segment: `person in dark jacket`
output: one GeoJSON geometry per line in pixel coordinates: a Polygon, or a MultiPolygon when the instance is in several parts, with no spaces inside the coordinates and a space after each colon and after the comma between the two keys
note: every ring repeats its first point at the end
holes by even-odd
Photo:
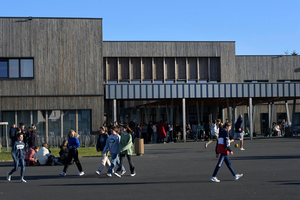
{"type": "Polygon", "coordinates": [[[8,173],[7,174],[7,180],[9,181],[11,180],[11,176],[16,170],[17,172],[17,170],[20,163],[21,169],[20,183],[26,183],[25,179],[24,181],[25,165],[25,144],[23,141],[23,134],[22,134],[20,129],[18,128],[16,132],[17,134],[17,142],[16,140],[12,147],[12,151],[11,154],[14,161],[14,168],[8,173]]]}
{"type": "Polygon", "coordinates": [[[231,165],[231,163],[229,159],[229,152],[232,156],[233,154],[233,152],[231,148],[230,147],[230,143],[229,132],[231,129],[231,123],[226,123],[225,126],[225,128],[221,129],[220,134],[219,132],[219,137],[217,141],[216,150],[216,155],[217,159],[219,156],[219,160],[216,166],[212,176],[211,179],[211,181],[216,182],[220,182],[220,181],[216,176],[218,172],[224,161],[234,177],[235,180],[238,180],[241,176],[242,178],[243,174],[236,174],[231,165]]]}
{"type": "Polygon", "coordinates": [[[105,166],[109,169],[111,164],[109,159],[108,158],[108,152],[106,152],[104,153],[103,151],[106,144],[107,139],[109,136],[107,132],[105,130],[107,129],[104,127],[100,127],[100,132],[99,136],[97,140],[97,144],[96,146],[97,152],[101,152],[102,155],[101,159],[101,163],[99,167],[95,172],[96,174],[101,175],[101,171],[104,167],[105,166]]]}
{"type": "Polygon", "coordinates": [[[21,132],[23,135],[23,141],[25,145],[25,152],[27,152],[28,148],[28,133],[26,128],[23,122],[22,121],[19,125],[20,130],[21,128],[21,132]]]}
{"type": "Polygon", "coordinates": [[[36,130],[34,124],[32,124],[32,126],[28,128],[28,149],[34,146],[35,146],[39,145],[37,143],[37,135],[36,130]]]}
{"type": "MultiPolygon", "coordinates": [[[[244,121],[241,114],[240,116],[239,114],[239,116],[235,124],[235,130],[234,139],[239,139],[240,141],[240,150],[246,150],[243,147],[244,130],[243,125],[244,127],[244,121]]],[[[233,139],[232,142],[234,141],[233,139]]]]}
{"type": "Polygon", "coordinates": [[[13,145],[17,139],[16,135],[15,134],[17,128],[15,123],[14,125],[13,123],[12,127],[10,127],[9,137],[10,137],[12,144],[11,142],[12,147],[13,145]]]}

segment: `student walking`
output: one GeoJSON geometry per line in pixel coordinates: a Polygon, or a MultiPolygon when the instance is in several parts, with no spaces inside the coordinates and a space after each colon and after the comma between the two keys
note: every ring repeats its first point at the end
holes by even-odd
{"type": "MultiPolygon", "coordinates": [[[[107,175],[108,177],[112,177],[112,175],[114,168],[116,164],[120,165],[120,161],[118,156],[119,148],[120,138],[119,134],[120,130],[118,127],[114,126],[111,129],[112,134],[107,138],[105,147],[104,148],[103,153],[105,153],[109,150],[110,150],[111,158],[111,164],[109,169],[108,170],[107,175]]],[[[125,172],[125,168],[122,166],[121,170],[125,172]]],[[[118,176],[116,173],[114,174],[117,176],[118,176]]]]}
{"type": "Polygon", "coordinates": [[[84,174],[84,170],[83,172],[81,164],[78,158],[78,149],[80,146],[80,142],[78,139],[78,135],[74,130],[70,130],[68,134],[69,154],[68,152],[68,155],[67,160],[64,166],[63,172],[59,173],[62,176],[66,176],[66,172],[69,166],[72,159],[74,159],[75,162],[79,171],[78,176],[83,176],[84,174]]]}
{"type": "Polygon", "coordinates": [[[7,180],[10,181],[11,181],[11,176],[18,168],[20,163],[21,168],[20,181],[22,183],[26,183],[26,180],[24,180],[25,166],[25,144],[23,141],[23,134],[22,134],[20,129],[18,127],[16,131],[17,140],[13,145],[11,154],[14,161],[14,168],[8,173],[7,174],[7,180]]]}
{"type": "Polygon", "coordinates": [[[115,174],[116,176],[120,177],[126,173],[126,171],[124,170],[122,170],[123,164],[123,160],[126,155],[130,167],[131,175],[131,176],[135,176],[136,174],[134,165],[131,157],[132,153],[133,143],[132,145],[131,134],[134,132],[126,125],[124,125],[123,128],[123,133],[121,134],[120,145],[119,143],[119,148],[120,164],[115,174]]]}
{"type": "Polygon", "coordinates": [[[100,163],[101,161],[101,163],[99,167],[95,172],[96,174],[101,175],[101,172],[105,165],[109,170],[109,168],[111,164],[108,157],[108,152],[106,152],[104,153],[103,151],[106,144],[107,138],[109,137],[107,132],[105,131],[105,127],[103,126],[104,127],[100,127],[100,133],[97,142],[96,148],[99,153],[100,151],[102,155],[100,163]]]}
{"type": "Polygon", "coordinates": [[[213,140],[208,141],[210,142],[205,143],[204,147],[207,148],[209,144],[215,140],[218,140],[219,134],[219,129],[217,123],[216,119],[215,121],[214,119],[212,122],[211,128],[211,132],[212,138],[213,140]]]}
{"type": "Polygon", "coordinates": [[[220,182],[220,181],[216,176],[223,163],[224,161],[231,172],[234,177],[235,180],[238,180],[241,176],[242,178],[243,174],[236,174],[231,165],[231,163],[229,159],[229,152],[232,156],[233,154],[233,152],[230,146],[229,132],[231,129],[231,123],[226,123],[225,126],[225,128],[220,131],[219,138],[217,142],[216,149],[216,155],[217,159],[219,156],[219,160],[216,166],[212,176],[211,179],[211,181],[216,182],[220,182]]]}

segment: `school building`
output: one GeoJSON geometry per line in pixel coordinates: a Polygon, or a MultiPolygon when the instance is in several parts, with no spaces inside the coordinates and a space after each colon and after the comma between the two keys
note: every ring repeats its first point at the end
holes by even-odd
{"type": "Polygon", "coordinates": [[[259,55],[247,56],[235,55],[235,41],[207,41],[203,42],[193,41],[103,41],[102,19],[74,18],[1,17],[0,25],[0,122],[9,122],[9,128],[14,122],[18,125],[21,121],[27,126],[35,124],[39,135],[44,137],[59,136],[64,137],[71,128],[81,135],[89,135],[98,130],[104,122],[123,121],[127,123],[132,120],[138,123],[163,120],[167,120],[175,124],[197,123],[219,118],[225,121],[226,118],[234,122],[240,113],[244,116],[246,126],[258,135],[267,134],[272,123],[287,120],[295,131],[300,131],[300,56],[282,55],[259,55]]]}

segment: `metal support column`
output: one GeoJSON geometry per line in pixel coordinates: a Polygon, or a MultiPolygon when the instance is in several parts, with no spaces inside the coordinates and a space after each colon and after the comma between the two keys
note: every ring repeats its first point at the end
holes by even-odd
{"type": "Polygon", "coordinates": [[[203,116],[204,106],[204,102],[202,100],[201,105],[201,120],[199,121],[203,122],[203,116]]]}
{"type": "Polygon", "coordinates": [[[295,120],[296,115],[295,117],[296,103],[296,99],[294,96],[293,103],[292,120],[291,133],[291,137],[293,137],[295,125],[294,126],[296,119],[295,120]]]}
{"type": "Polygon", "coordinates": [[[286,112],[288,125],[289,127],[291,123],[290,118],[288,104],[288,102],[285,98],[285,102],[286,112]]]}
{"type": "Polygon", "coordinates": [[[117,120],[117,103],[116,99],[113,99],[113,122],[114,124],[117,120]]]}
{"type": "Polygon", "coordinates": [[[232,125],[231,134],[232,138],[234,135],[235,129],[234,131],[235,127],[234,129],[235,125],[234,127],[237,117],[236,105],[236,101],[237,100],[233,99],[232,114],[232,125]]]}
{"type": "Polygon", "coordinates": [[[226,101],[227,105],[227,113],[229,122],[231,122],[230,108],[229,105],[229,100],[227,97],[226,101]]]}
{"type": "Polygon", "coordinates": [[[197,124],[200,124],[200,118],[199,107],[199,103],[197,100],[196,104],[197,114],[197,124]]]}
{"type": "Polygon", "coordinates": [[[274,112],[274,101],[272,101],[271,110],[270,126],[270,135],[268,136],[272,137],[272,127],[274,112]]]}
{"type": "Polygon", "coordinates": [[[185,98],[183,98],[182,101],[182,106],[183,120],[183,139],[185,143],[186,141],[186,105],[185,98]]]}
{"type": "Polygon", "coordinates": [[[253,138],[253,127],[252,116],[251,118],[252,114],[252,99],[250,96],[249,101],[249,111],[248,116],[251,116],[247,118],[249,119],[249,124],[250,136],[251,141],[253,138]]]}

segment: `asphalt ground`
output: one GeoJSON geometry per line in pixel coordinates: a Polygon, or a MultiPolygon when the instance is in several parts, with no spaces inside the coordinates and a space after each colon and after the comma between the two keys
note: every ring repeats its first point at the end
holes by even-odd
{"type": "Polygon", "coordinates": [[[20,169],[14,173],[10,182],[6,181],[6,175],[13,167],[13,162],[0,162],[0,200],[56,199],[88,200],[93,199],[140,199],[169,199],[173,200],[182,199],[260,199],[266,200],[300,199],[300,178],[299,174],[300,166],[300,138],[294,138],[256,138],[251,141],[247,138],[244,142],[245,151],[241,151],[232,144],[234,155],[230,156],[231,162],[235,171],[245,175],[236,182],[225,164],[221,168],[217,176],[222,181],[219,183],[211,182],[210,178],[218,160],[215,156],[215,142],[211,143],[206,150],[203,142],[192,142],[168,144],[145,144],[145,155],[133,157],[137,175],[131,178],[127,160],[123,163],[128,172],[121,178],[114,176],[110,178],[106,176],[106,168],[101,176],[96,175],[95,171],[100,163],[100,157],[80,158],[85,174],[82,178],[75,175],[78,173],[76,165],[70,165],[65,178],[58,175],[62,170],[64,166],[38,166],[26,167],[25,178],[28,183],[19,183],[20,169]]]}

